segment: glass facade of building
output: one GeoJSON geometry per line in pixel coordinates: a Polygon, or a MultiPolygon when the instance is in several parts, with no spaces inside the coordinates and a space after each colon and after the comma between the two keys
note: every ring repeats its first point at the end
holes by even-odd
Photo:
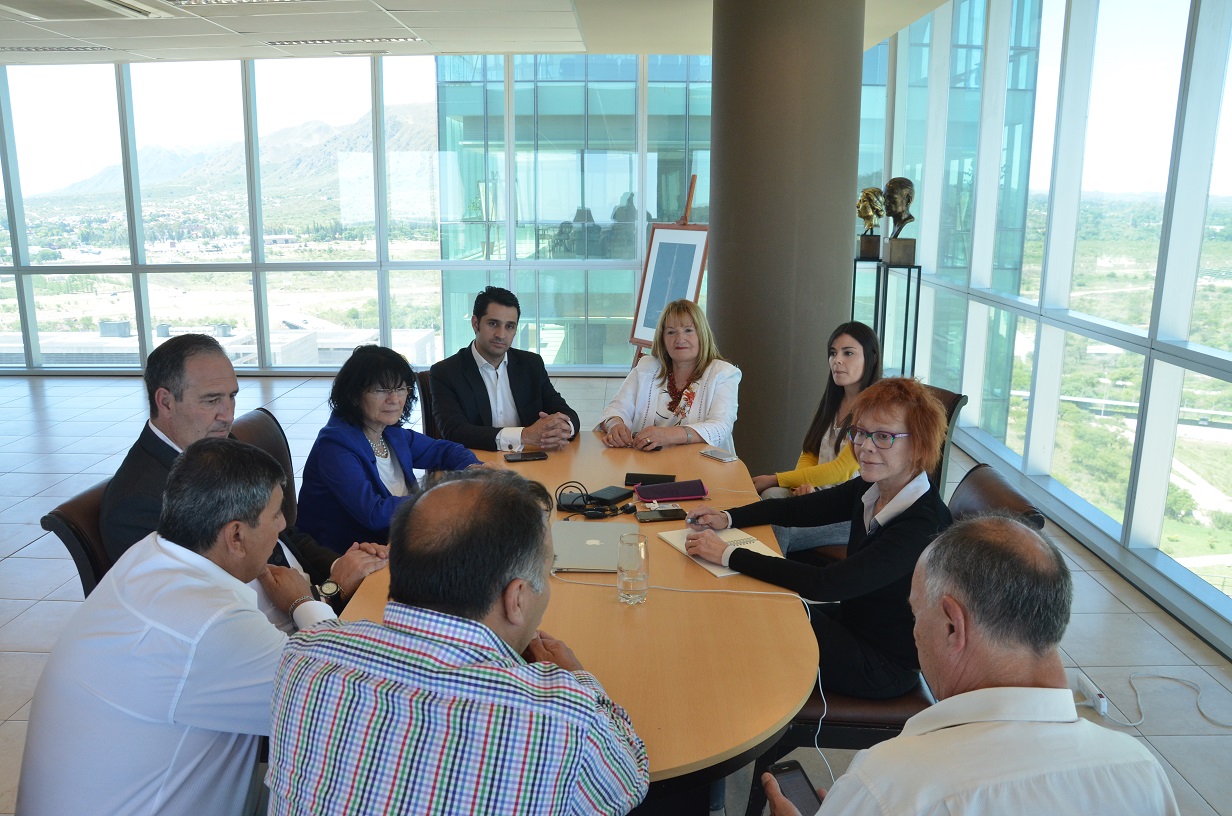
{"type": "Polygon", "coordinates": [[[0,68],[0,113],[14,157],[1,194],[21,204],[4,208],[2,264],[12,273],[0,277],[0,368],[41,370],[138,368],[145,353],[172,334],[195,330],[218,335],[239,366],[268,370],[332,367],[360,342],[390,343],[418,366],[428,365],[470,341],[469,313],[475,292],[489,283],[512,288],[523,302],[520,345],[539,350],[551,366],[600,371],[628,365],[635,290],[650,223],[681,217],[692,173],[699,176],[689,220],[705,223],[709,212],[710,57],[662,55],[480,55],[0,68]],[[8,233],[10,210],[21,227],[8,233]]]}

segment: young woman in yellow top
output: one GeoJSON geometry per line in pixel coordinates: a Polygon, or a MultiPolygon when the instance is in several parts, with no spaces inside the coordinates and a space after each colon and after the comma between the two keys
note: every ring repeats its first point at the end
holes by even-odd
{"type": "MultiPolygon", "coordinates": [[[[865,324],[852,321],[839,326],[831,333],[828,344],[829,379],[802,445],[802,452],[794,470],[756,477],[752,480],[761,498],[781,498],[793,495],[803,495],[849,480],[858,473],[858,465],[844,434],[854,400],[865,388],[881,379],[881,355],[879,342],[874,332],[865,324]]],[[[828,527],[786,529],[778,538],[784,552],[847,542],[847,529],[830,531],[828,527]]]]}

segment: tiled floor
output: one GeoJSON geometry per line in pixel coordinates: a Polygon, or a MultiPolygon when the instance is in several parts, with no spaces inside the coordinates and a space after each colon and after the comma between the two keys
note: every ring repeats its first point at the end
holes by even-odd
{"type": "MultiPolygon", "coordinates": [[[[74,567],[60,542],[38,526],[42,515],[61,501],[113,473],[146,418],[146,398],[139,378],[0,378],[0,816],[13,812],[30,698],[52,643],[83,597],[74,567]]],[[[1216,721],[1232,723],[1232,665],[1115,574],[1105,564],[1050,524],[1049,528],[1075,571],[1075,614],[1063,643],[1066,666],[1086,672],[1111,699],[1113,713],[1122,720],[1136,720],[1140,715],[1129,680],[1135,672],[1161,674],[1193,681],[1203,689],[1202,708],[1216,721]]],[[[1232,816],[1232,728],[1214,724],[1199,714],[1194,691],[1175,682],[1145,677],[1136,679],[1147,717],[1139,727],[1119,728],[1144,741],[1162,761],[1186,816],[1217,813],[1232,816]]],[[[279,417],[290,441],[297,472],[327,414],[328,379],[242,378],[239,412],[266,405],[279,417]]],[[[556,385],[581,416],[583,428],[592,427],[620,381],[601,379],[561,379],[556,385]]],[[[728,780],[728,814],[742,813],[750,775],[748,769],[728,780]]],[[[817,785],[828,785],[828,775],[815,751],[794,752],[817,785]]],[[[956,451],[949,470],[950,490],[973,463],[956,451]]],[[[827,751],[827,756],[836,774],[845,770],[853,752],[827,751]]]]}

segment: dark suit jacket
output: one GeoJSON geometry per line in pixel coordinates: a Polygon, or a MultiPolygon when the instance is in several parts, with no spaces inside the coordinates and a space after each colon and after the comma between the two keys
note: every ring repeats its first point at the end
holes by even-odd
{"type": "Polygon", "coordinates": [[[766,556],[739,548],[730,556],[730,568],[789,589],[813,601],[840,601],[839,619],[857,638],[875,646],[901,667],[920,668],[913,633],[913,617],[908,600],[912,575],[920,554],[938,533],[950,525],[952,516],[934,486],[890,522],[869,534],[864,525],[862,496],[873,486],[858,476],[845,483],[806,495],[758,502],[729,510],[733,526],[742,528],[769,523],[790,527],[802,527],[851,521],[847,557],[826,567],[766,556]]]}
{"type": "MultiPolygon", "coordinates": [[[[113,563],[130,547],[156,529],[162,509],[162,496],[171,467],[180,454],[155,434],[147,423],[109,484],[103,496],[100,514],[100,530],[105,548],[113,563]]],[[[319,545],[308,536],[288,527],[279,538],[296,557],[315,585],[327,579],[337,554],[319,545]]]]}
{"type": "MultiPolygon", "coordinates": [[[[468,345],[452,356],[433,365],[430,371],[432,407],[440,437],[473,449],[496,450],[496,436],[500,429],[492,425],[491,405],[485,384],[468,345]]],[[[550,382],[542,358],[537,354],[512,348],[507,351],[509,383],[521,425],[528,426],[538,420],[540,411],[550,414],[563,413],[571,419],[576,437],[580,423],[577,413],[571,409],[550,382]]]]}

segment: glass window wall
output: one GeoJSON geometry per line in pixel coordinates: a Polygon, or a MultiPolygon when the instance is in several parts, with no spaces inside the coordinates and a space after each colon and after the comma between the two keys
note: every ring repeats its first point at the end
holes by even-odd
{"type": "Polygon", "coordinates": [[[379,312],[376,272],[367,270],[311,271],[280,270],[265,274],[266,298],[269,304],[271,353],[275,365],[291,367],[324,366],[336,369],[349,357],[355,346],[379,342],[379,312]]]}
{"type": "Polygon", "coordinates": [[[1031,387],[1034,365],[1036,325],[1034,321],[1001,309],[990,309],[984,361],[982,388],[978,426],[998,440],[1019,457],[1023,457],[1031,394],[1031,387]]]}
{"type": "Polygon", "coordinates": [[[14,66],[7,69],[12,110],[12,120],[26,222],[25,226],[31,265],[82,265],[127,264],[130,260],[129,227],[125,205],[125,188],[121,164],[119,120],[116,93],[116,68],[111,65],[68,65],[64,66],[14,66]]]}
{"type": "Polygon", "coordinates": [[[1165,202],[1189,7],[1187,0],[1101,0],[1099,7],[1083,166],[1080,216],[1069,308],[1142,331],[1149,327],[1165,202]]]}
{"type": "Polygon", "coordinates": [[[390,274],[391,323],[393,348],[403,354],[417,371],[427,367],[445,356],[441,343],[442,317],[441,274],[439,270],[416,270],[394,270],[390,274]]]}
{"type": "Polygon", "coordinates": [[[953,4],[953,22],[951,35],[949,100],[939,232],[939,254],[936,273],[939,277],[958,283],[966,283],[970,272],[974,209],[975,163],[980,127],[980,105],[983,71],[983,53],[985,8],[982,0],[956,0],[953,4]]]}
{"type": "Polygon", "coordinates": [[[146,279],[150,313],[150,348],[155,347],[162,339],[184,333],[199,333],[213,336],[226,346],[235,366],[254,366],[258,364],[256,325],[251,272],[170,272],[149,274],[146,279]]]}
{"type": "Polygon", "coordinates": [[[519,233],[533,229],[533,237],[519,238],[519,258],[562,259],[593,258],[637,258],[636,225],[646,210],[637,203],[638,164],[636,122],[637,92],[636,57],[568,55],[524,57],[518,59],[534,62],[515,71],[515,118],[517,176],[519,209],[524,199],[529,207],[525,216],[519,212],[519,233]],[[520,192],[525,185],[530,195],[520,192]]]}
{"type": "Polygon", "coordinates": [[[1048,209],[1053,136],[1055,128],[1061,39],[1064,16],[1064,0],[1015,0],[1012,11],[997,215],[991,288],[1002,294],[1038,300],[1048,209]]]}
{"type": "MultiPolygon", "coordinates": [[[[437,217],[438,171],[440,166],[455,168],[459,166],[456,153],[438,155],[438,112],[436,60],[430,57],[397,57],[385,59],[382,64],[383,78],[388,251],[390,259],[395,261],[434,260],[441,258],[441,231],[437,217]]],[[[451,187],[450,192],[456,200],[460,198],[460,189],[451,187]]]]}
{"type": "Polygon", "coordinates": [[[0,367],[11,367],[24,366],[25,362],[23,338],[20,315],[17,302],[16,276],[11,274],[0,274],[0,367]]]}
{"type": "MultiPolygon", "coordinates": [[[[709,78],[710,57],[657,55],[649,58],[647,101],[647,170],[649,185],[646,202],[641,214],[646,221],[670,222],[683,216],[691,174],[697,173],[698,181],[689,218],[690,223],[708,223],[711,93],[709,78]]],[[[629,232],[636,232],[628,227],[622,227],[629,232]]]]}
{"type": "Polygon", "coordinates": [[[438,58],[437,110],[439,157],[441,253],[442,259],[487,261],[507,257],[505,201],[505,158],[503,56],[456,56],[438,58]]]}
{"type": "Polygon", "coordinates": [[[189,62],[165,64],[137,64],[130,66],[145,258],[149,264],[196,264],[249,261],[251,253],[240,64],[236,62],[189,62]]]}
{"type": "Polygon", "coordinates": [[[1228,291],[1232,283],[1232,80],[1232,60],[1225,75],[1213,166],[1211,173],[1197,283],[1194,292],[1190,333],[1190,341],[1232,352],[1232,320],[1227,319],[1232,310],[1232,298],[1228,291]]]}
{"type": "Polygon", "coordinates": [[[1145,358],[1140,354],[1074,333],[1066,333],[1057,432],[1054,441],[1051,475],[1120,525],[1124,519],[1145,358]]]}
{"type": "Polygon", "coordinates": [[[1232,383],[1190,371],[1185,374],[1170,477],[1167,491],[1160,549],[1183,566],[1228,596],[1232,596],[1232,383]]]}
{"type": "Polygon", "coordinates": [[[370,66],[368,58],[348,58],[257,61],[255,66],[265,260],[287,262],[372,260],[376,257],[370,66]]]}
{"type": "Polygon", "coordinates": [[[39,346],[44,365],[60,367],[111,366],[136,366],[140,361],[131,275],[119,271],[112,273],[88,274],[40,274],[31,276],[39,346]]]}

